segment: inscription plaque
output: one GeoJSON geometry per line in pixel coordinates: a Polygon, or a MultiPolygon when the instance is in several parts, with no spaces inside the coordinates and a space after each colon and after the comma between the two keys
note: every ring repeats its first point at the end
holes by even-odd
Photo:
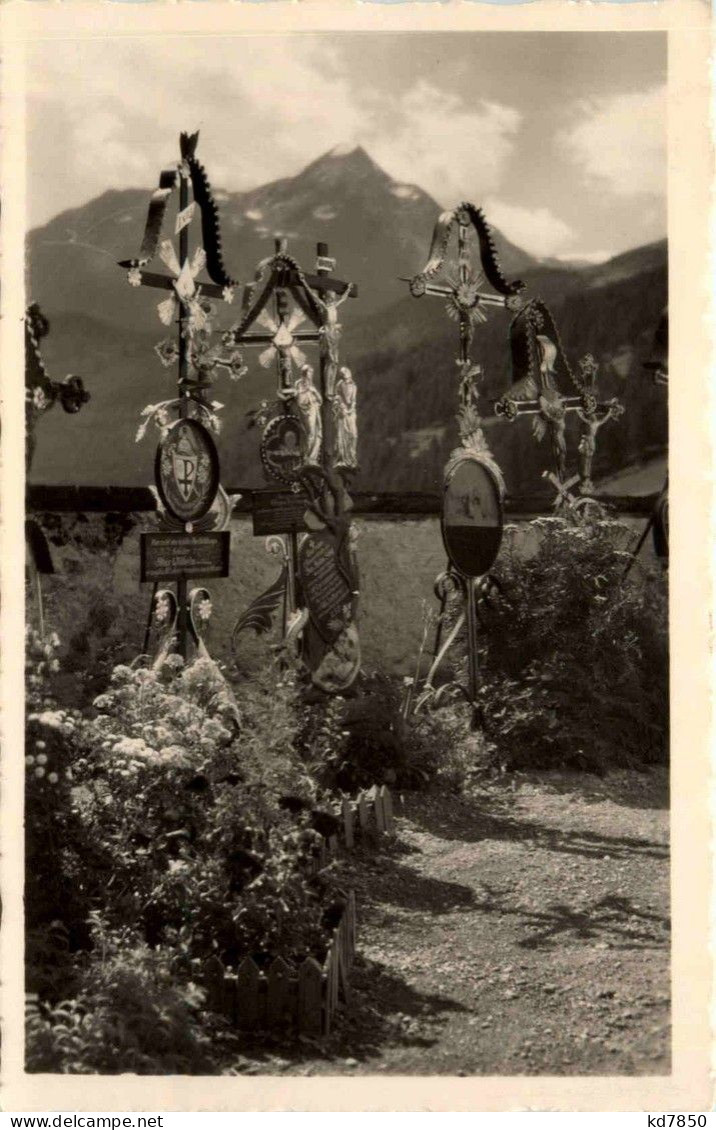
{"type": "Polygon", "coordinates": [[[173,580],[181,577],[192,578],[229,577],[230,531],[211,531],[197,534],[154,532],[142,533],[140,543],[140,578],[141,582],[173,580]]]}
{"type": "Polygon", "coordinates": [[[252,492],[253,532],[255,536],[274,534],[303,532],[308,529],[305,519],[307,503],[305,494],[278,490],[262,490],[252,492]]]}

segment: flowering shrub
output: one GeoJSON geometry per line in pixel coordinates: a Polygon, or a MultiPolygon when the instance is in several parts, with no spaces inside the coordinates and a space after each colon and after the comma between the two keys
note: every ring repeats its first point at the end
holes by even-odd
{"type": "MultiPolygon", "coordinates": [[[[307,854],[316,836],[276,807],[277,789],[262,775],[249,772],[252,740],[267,754],[266,729],[278,712],[265,702],[265,728],[256,725],[259,712],[254,701],[254,737],[244,740],[235,701],[214,662],[201,658],[185,669],[180,658],[171,655],[160,671],[116,667],[108,691],[95,700],[96,715],[78,733],[75,773],[81,789],[78,803],[84,828],[95,843],[102,845],[104,858],[96,873],[91,900],[100,899],[110,927],[130,921],[141,922],[147,940],[156,944],[165,938],[167,927],[179,938],[189,959],[204,957],[218,949],[227,960],[236,959],[252,947],[260,949],[287,940],[281,928],[299,890],[306,895],[301,906],[303,921],[290,925],[300,945],[313,949],[320,945],[320,908],[304,882],[307,854]],[[314,920],[307,912],[314,903],[314,920]]],[[[271,725],[269,743],[282,740],[281,727],[271,725]]],[[[297,782],[286,773],[277,785],[297,782]]]]}
{"type": "Polygon", "coordinates": [[[480,634],[481,703],[495,760],[505,767],[575,767],[603,773],[609,766],[637,765],[666,760],[668,753],[668,618],[666,581],[662,573],[643,570],[624,581],[631,531],[620,523],[596,514],[577,524],[558,518],[540,519],[530,524],[537,537],[537,549],[530,557],[518,554],[508,526],[499,575],[508,596],[499,613],[486,612],[480,634]]]}
{"type": "Polygon", "coordinates": [[[35,1070],[183,1070],[186,1056],[196,1071],[205,1064],[203,1034],[221,1021],[207,1017],[199,990],[205,960],[214,954],[233,967],[248,953],[260,963],[275,955],[324,958],[332,889],[329,867],[313,879],[313,858],[321,837],[311,825],[311,808],[320,794],[294,749],[297,691],[292,671],[268,672],[242,696],[242,715],[216,663],[201,657],[188,666],[174,654],[157,670],[119,664],[112,672],[107,689],[95,698],[90,716],[57,708],[50,692],[59,642],[28,638],[33,707],[27,721],[28,987],[42,1002],[30,1025],[30,1062],[35,1070]],[[169,1017],[166,1047],[152,1051],[150,1033],[157,1016],[169,1017]],[[287,811],[277,803],[283,791],[301,795],[307,804],[298,811],[287,811]],[[131,1015],[120,1022],[126,997],[131,1015]]]}
{"type": "Polygon", "coordinates": [[[26,864],[25,897],[27,941],[27,979],[30,990],[51,994],[65,976],[69,949],[82,944],[88,936],[84,920],[87,910],[71,877],[74,871],[73,855],[78,829],[71,802],[73,747],[79,715],[58,708],[53,697],[53,683],[58,674],[60,641],[54,634],[45,639],[29,625],[26,632],[26,737],[25,856],[26,864]]]}

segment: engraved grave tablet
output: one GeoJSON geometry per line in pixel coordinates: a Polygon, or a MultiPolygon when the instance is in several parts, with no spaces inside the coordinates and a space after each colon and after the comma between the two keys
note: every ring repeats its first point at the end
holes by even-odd
{"type": "Polygon", "coordinates": [[[321,638],[328,644],[333,644],[351,622],[354,597],[348,580],[339,566],[333,538],[326,531],[309,533],[301,543],[298,554],[299,574],[304,597],[312,621],[321,638]]]}
{"type": "Polygon", "coordinates": [[[140,537],[140,578],[141,582],[175,580],[179,577],[190,578],[224,578],[229,576],[230,531],[208,531],[196,534],[157,532],[142,533],[140,537]]]}
{"type": "Polygon", "coordinates": [[[307,530],[306,520],[307,498],[303,491],[273,490],[258,490],[251,493],[253,528],[254,536],[274,534],[303,532],[307,530]]]}

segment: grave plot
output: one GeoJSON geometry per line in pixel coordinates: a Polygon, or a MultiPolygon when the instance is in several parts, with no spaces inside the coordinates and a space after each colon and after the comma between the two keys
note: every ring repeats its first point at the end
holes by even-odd
{"type": "MultiPolygon", "coordinates": [[[[298,1070],[321,1071],[343,1049],[345,1064],[425,1071],[429,1056],[395,1051],[392,1012],[421,1006],[435,1021],[428,1033],[446,1070],[459,1062],[440,1039],[445,1009],[441,915],[466,945],[458,968],[479,964],[481,948],[467,942],[462,910],[505,940],[498,916],[513,914],[558,933],[592,915],[600,929],[637,936],[639,915],[612,900],[540,912],[526,883],[515,907],[500,895],[516,856],[494,870],[499,894],[480,900],[478,878],[490,872],[492,838],[530,839],[531,822],[486,815],[480,788],[519,770],[609,769],[666,759],[664,577],[636,574],[623,585],[628,535],[585,504],[598,428],[619,415],[616,404],[596,400],[594,367],[581,367],[577,396],[567,397],[557,377],[575,379],[546,306],[503,277],[482,212],[466,204],[439,219],[427,265],[411,282],[412,295],[443,298],[459,329],[458,440],[420,536],[405,526],[402,557],[376,579],[377,557],[357,557],[355,512],[395,513],[395,496],[362,497],[353,489],[358,466],[358,383],[340,357],[341,325],[357,287],[340,277],[324,243],[311,273],[292,256],[283,236],[244,283],[223,264],[217,207],[197,154],[198,136],[183,134],[178,164],[162,173],[150,203],[138,257],[121,261],[138,305],[155,292],[166,335],[154,352],[176,383],[175,395],[143,409],[137,439],[158,428],[157,451],[146,459],[151,486],[140,496],[143,529],[126,553],[136,610],[138,583],[154,586],[144,633],[127,655],[122,620],[100,587],[75,580],[74,602],[106,635],[101,650],[78,628],[69,651],[87,654],[83,702],[72,701],[63,669],[63,644],[42,621],[28,648],[27,914],[30,1070],[218,1074],[269,1066],[276,1046],[298,1070]],[[510,311],[514,384],[498,403],[505,417],[531,414],[551,441],[557,498],[541,496],[529,552],[517,552],[509,518],[520,510],[485,439],[480,366],[470,358],[473,338],[491,308],[510,311]],[[274,388],[252,411],[266,487],[250,491],[226,484],[216,447],[223,405],[213,398],[215,378],[244,380],[251,367],[274,374],[274,388]],[[364,598],[390,582],[391,615],[415,621],[433,654],[407,679],[364,662],[361,616],[388,620],[364,598]],[[432,539],[431,553],[449,558],[437,581],[438,616],[415,600],[416,554],[432,539]],[[585,425],[578,453],[580,488],[568,476],[561,420],[568,410],[585,425]],[[268,658],[248,671],[235,665],[250,631],[271,641],[268,658]],[[218,585],[239,574],[246,599],[230,609],[218,585]],[[256,545],[279,570],[268,582],[256,567],[256,545]],[[445,271],[449,237],[457,229],[457,268],[445,271]],[[467,839],[472,811],[482,813],[475,843],[467,839]],[[426,978],[414,977],[413,960],[424,962],[426,978]],[[477,241],[478,266],[470,258],[470,239],[477,241]]],[[[595,833],[588,827],[572,838],[588,850],[595,833]]],[[[397,1036],[424,1039],[419,1022],[397,1036]]],[[[546,820],[539,845],[555,841],[546,820]]],[[[489,987],[501,976],[493,953],[489,987]]],[[[411,497],[405,514],[426,502],[411,497]]]]}

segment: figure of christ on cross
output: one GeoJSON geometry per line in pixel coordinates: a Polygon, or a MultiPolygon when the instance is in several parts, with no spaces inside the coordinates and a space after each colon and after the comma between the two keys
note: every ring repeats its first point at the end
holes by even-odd
{"type": "MultiPolygon", "coordinates": [[[[277,238],[273,260],[269,264],[270,276],[262,293],[232,333],[232,342],[238,345],[264,348],[259,360],[265,368],[275,359],[278,375],[278,394],[288,409],[292,400],[299,395],[298,382],[294,377],[294,364],[303,370],[307,360],[301,348],[303,343],[320,343],[320,381],[316,391],[320,397],[321,417],[320,463],[329,475],[333,473],[333,415],[332,411],[339,330],[336,318],[337,307],[346,299],[357,295],[356,285],[333,277],[334,260],[329,259],[327,245],[318,243],[315,274],[305,274],[288,253],[286,238],[277,238]],[[267,304],[273,297],[274,315],[268,313],[267,304]],[[298,328],[305,319],[312,323],[311,328],[298,328]],[[250,328],[255,324],[262,326],[263,332],[250,328]],[[290,297],[297,304],[291,308],[290,297]]],[[[316,446],[312,443],[307,446],[312,462],[316,462],[316,446]]]]}
{"type": "MultiPolygon", "coordinates": [[[[494,414],[511,422],[521,415],[533,415],[533,434],[538,441],[549,432],[555,474],[544,473],[543,477],[561,485],[565,490],[579,482],[580,495],[585,496],[594,489],[591,473],[596,447],[596,435],[600,427],[610,419],[619,419],[624,409],[615,398],[600,404],[596,398],[597,363],[589,353],[580,360],[580,376],[573,373],[562,348],[556,326],[548,309],[540,300],[532,300],[513,321],[510,331],[513,369],[524,373],[494,406],[494,414]],[[566,424],[568,413],[576,413],[584,426],[579,444],[579,474],[567,481],[566,424]],[[580,395],[561,395],[557,381],[557,361],[578,390],[580,395]],[[551,331],[538,333],[537,328],[551,331]]],[[[559,508],[568,497],[559,488],[554,507],[559,508]]]]}
{"type": "Polygon", "coordinates": [[[436,273],[437,267],[429,267],[421,274],[409,279],[401,278],[410,284],[411,294],[415,297],[430,295],[447,299],[447,309],[450,316],[458,320],[460,329],[459,364],[468,363],[474,324],[486,321],[487,314],[484,307],[506,307],[510,301],[508,295],[498,294],[480,289],[485,280],[481,270],[473,268],[470,260],[469,243],[469,216],[459,209],[456,214],[458,229],[458,250],[457,277],[448,279],[445,283],[434,282],[429,276],[436,273]]]}

